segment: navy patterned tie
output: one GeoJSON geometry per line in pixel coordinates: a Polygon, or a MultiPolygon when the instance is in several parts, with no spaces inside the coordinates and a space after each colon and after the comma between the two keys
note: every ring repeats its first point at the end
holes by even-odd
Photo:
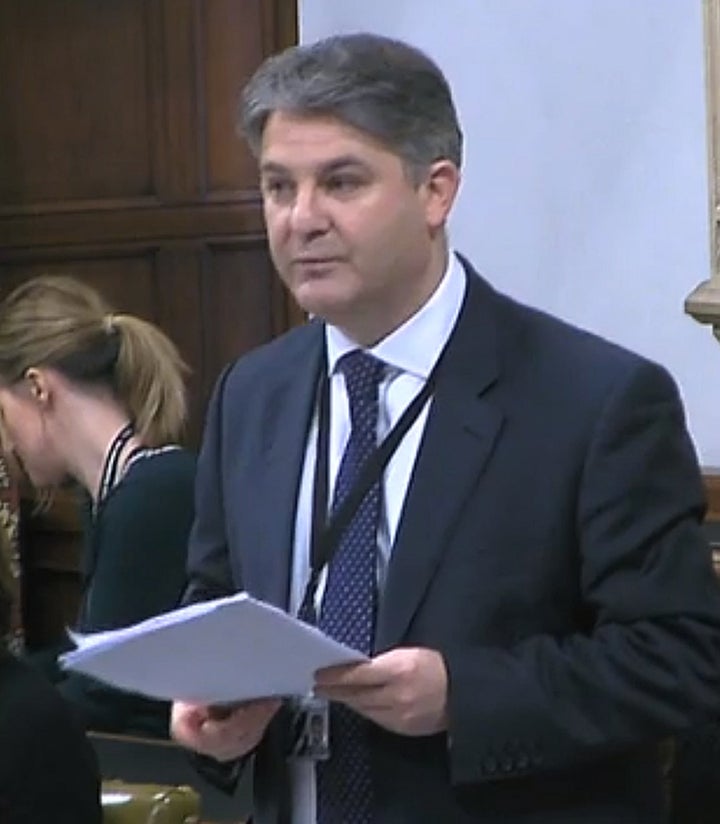
{"type": "MultiPolygon", "coordinates": [[[[379,479],[367,493],[341,537],[328,569],[327,581],[318,624],[328,635],[369,655],[373,646],[376,598],[377,534],[380,509],[380,484],[379,479]]],[[[365,720],[345,707],[333,704],[330,709],[331,725],[331,758],[317,764],[317,824],[369,824],[372,820],[372,787],[365,720]]],[[[341,357],[337,367],[344,375],[350,405],[351,433],[338,472],[332,506],[334,510],[350,491],[357,480],[361,468],[377,446],[378,404],[378,387],[383,374],[384,364],[361,350],[355,350],[341,357]]]]}

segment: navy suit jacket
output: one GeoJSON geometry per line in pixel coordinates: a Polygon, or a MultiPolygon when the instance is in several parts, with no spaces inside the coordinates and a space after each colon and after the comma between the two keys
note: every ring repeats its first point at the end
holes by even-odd
{"type": "MultiPolygon", "coordinates": [[[[443,652],[449,676],[449,732],[415,739],[372,728],[372,757],[379,824],[427,822],[659,822],[665,817],[656,743],[664,736],[720,709],[720,597],[700,523],[705,506],[701,479],[675,385],[664,369],[599,338],[499,295],[466,264],[469,288],[444,360],[400,520],[377,620],[376,649],[423,645],[443,652]]],[[[210,406],[197,480],[197,517],[191,541],[189,601],[242,590],[287,609],[297,494],[324,346],[323,324],[310,323],[243,357],[222,374],[210,406]]],[[[288,819],[285,767],[280,751],[282,714],[272,725],[255,756],[255,823],[280,824],[288,819]]]]}

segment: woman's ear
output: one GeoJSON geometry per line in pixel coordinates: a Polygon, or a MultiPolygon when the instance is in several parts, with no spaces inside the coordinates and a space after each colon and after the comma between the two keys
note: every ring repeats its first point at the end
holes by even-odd
{"type": "Polygon", "coordinates": [[[42,369],[35,367],[31,367],[26,370],[23,379],[27,389],[31,396],[37,403],[41,407],[46,407],[49,402],[51,393],[47,374],[42,369]]]}

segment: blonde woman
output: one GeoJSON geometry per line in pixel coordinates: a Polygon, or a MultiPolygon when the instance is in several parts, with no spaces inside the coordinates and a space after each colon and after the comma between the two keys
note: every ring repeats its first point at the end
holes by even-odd
{"type": "MultiPolygon", "coordinates": [[[[7,442],[35,486],[48,487],[73,478],[85,493],[84,593],[77,628],[82,631],[99,631],[127,625],[175,607],[183,588],[187,537],[193,516],[194,457],[176,444],[185,420],[184,364],[172,342],[155,326],[133,315],[115,314],[97,292],[74,278],[49,276],[33,279],[20,286],[0,304],[0,410],[7,442]]],[[[168,706],[109,688],[83,676],[61,674],[54,665],[57,649],[36,656],[89,729],[166,736],[168,706]]]]}

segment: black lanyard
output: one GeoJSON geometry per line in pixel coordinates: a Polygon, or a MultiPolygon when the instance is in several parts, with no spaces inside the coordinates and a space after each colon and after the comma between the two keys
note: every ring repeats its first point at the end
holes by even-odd
{"type": "Polygon", "coordinates": [[[441,355],[424,385],[405,410],[396,424],[363,464],[356,482],[350,491],[328,519],[328,471],[330,416],[330,382],[327,366],[323,370],[319,388],[319,399],[318,430],[314,479],[311,535],[310,574],[299,613],[306,617],[315,616],[314,600],[321,572],[330,562],[339,545],[342,536],[368,492],[380,479],[390,459],[434,392],[441,355]]]}
{"type": "Polygon", "coordinates": [[[93,515],[97,514],[99,508],[106,498],[110,491],[117,483],[121,475],[120,456],[128,441],[134,436],[134,426],[128,422],[115,436],[108,449],[101,473],[97,498],[92,508],[93,515]]]}

